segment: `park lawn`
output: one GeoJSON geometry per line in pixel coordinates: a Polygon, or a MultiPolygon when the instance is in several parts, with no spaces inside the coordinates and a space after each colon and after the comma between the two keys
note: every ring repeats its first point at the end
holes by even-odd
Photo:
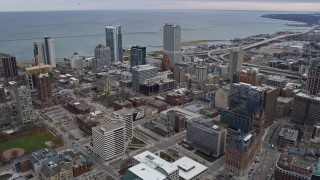
{"type": "Polygon", "coordinates": [[[2,174],[4,175],[0,175],[0,180],[6,180],[12,177],[12,175],[10,174],[2,174]]]}
{"type": "Polygon", "coordinates": [[[41,131],[33,132],[29,134],[21,136],[2,142],[0,142],[0,151],[4,151],[11,148],[20,148],[24,149],[26,154],[29,153],[33,152],[39,149],[44,148],[46,147],[45,142],[50,141],[55,142],[53,143],[57,142],[57,138],[50,132],[47,130],[43,130],[41,131]]]}

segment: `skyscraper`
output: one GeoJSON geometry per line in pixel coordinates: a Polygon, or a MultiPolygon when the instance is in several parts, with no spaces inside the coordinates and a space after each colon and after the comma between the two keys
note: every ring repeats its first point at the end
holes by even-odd
{"type": "Polygon", "coordinates": [[[2,73],[4,77],[8,79],[9,78],[13,78],[17,76],[18,75],[16,62],[16,58],[13,56],[11,56],[7,54],[1,54],[0,56],[2,68],[0,69],[2,69],[2,73]]]}
{"type": "Polygon", "coordinates": [[[131,49],[130,54],[131,52],[131,67],[139,65],[145,65],[146,63],[146,47],[140,46],[132,46],[131,49]]]}
{"type": "Polygon", "coordinates": [[[114,62],[118,62],[118,61],[122,62],[122,39],[121,26],[115,26],[109,25],[107,26],[106,27],[106,46],[110,48],[111,54],[111,61],[114,62]]]}
{"type": "Polygon", "coordinates": [[[308,89],[311,95],[318,95],[320,91],[320,59],[313,61],[309,70],[308,77],[307,89],[308,89]]]}
{"type": "Polygon", "coordinates": [[[199,65],[198,65],[195,67],[195,71],[196,79],[201,81],[206,79],[208,75],[207,68],[207,66],[199,65]]]}
{"type": "Polygon", "coordinates": [[[232,84],[233,80],[234,73],[239,72],[242,70],[244,54],[244,51],[240,49],[234,49],[230,51],[229,68],[229,79],[232,84]]]}
{"type": "Polygon", "coordinates": [[[44,65],[45,63],[45,52],[44,43],[42,42],[34,42],[34,53],[35,63],[37,66],[40,65],[44,65]]]}
{"type": "Polygon", "coordinates": [[[52,67],[56,67],[56,61],[55,56],[54,43],[52,38],[47,36],[44,37],[45,53],[45,62],[43,63],[51,65],[52,67]]]}
{"type": "Polygon", "coordinates": [[[165,23],[165,25],[163,27],[163,49],[165,54],[167,54],[173,66],[175,63],[179,63],[181,60],[180,44],[181,42],[181,27],[179,24],[175,24],[165,23]]]}

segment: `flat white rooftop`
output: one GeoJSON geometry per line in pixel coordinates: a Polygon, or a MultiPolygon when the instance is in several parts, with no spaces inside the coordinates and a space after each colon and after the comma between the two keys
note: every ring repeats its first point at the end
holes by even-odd
{"type": "Polygon", "coordinates": [[[179,174],[180,178],[181,180],[181,178],[185,180],[190,180],[196,177],[205,172],[208,168],[205,166],[187,157],[183,157],[178,160],[172,163],[172,165],[177,166],[179,170],[179,174]]]}
{"type": "Polygon", "coordinates": [[[172,108],[171,108],[161,112],[160,114],[165,116],[167,113],[168,112],[172,110],[173,110],[177,113],[180,114],[185,115],[188,120],[201,117],[201,115],[196,113],[194,113],[190,111],[176,107],[172,108]]]}
{"type": "Polygon", "coordinates": [[[130,171],[139,177],[143,180],[165,180],[166,178],[166,176],[155,169],[154,169],[147,165],[143,163],[141,163],[134,166],[129,169],[129,171],[130,171]]]}
{"type": "Polygon", "coordinates": [[[159,167],[161,168],[169,174],[170,174],[176,170],[177,170],[177,167],[168,162],[156,155],[148,151],[145,151],[141,153],[132,158],[141,163],[145,163],[147,165],[153,168],[159,167]]]}

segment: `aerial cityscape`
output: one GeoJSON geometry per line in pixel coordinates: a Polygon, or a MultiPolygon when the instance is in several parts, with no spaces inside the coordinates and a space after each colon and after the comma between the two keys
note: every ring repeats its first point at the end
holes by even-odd
{"type": "MultiPolygon", "coordinates": [[[[92,6],[76,11],[42,9],[41,4],[25,7],[26,12],[5,12],[0,6],[0,22],[9,24],[0,31],[0,180],[147,180],[263,180],[320,180],[320,13],[312,12],[311,5],[320,5],[317,1],[307,1],[307,5],[298,12],[269,11],[263,12],[246,12],[240,6],[233,11],[232,0],[225,5],[217,1],[217,9],[225,7],[228,11],[204,10],[155,10],[150,12],[142,10],[105,10],[94,11],[92,6]],[[101,14],[119,14],[105,22],[101,14]],[[81,18],[86,19],[97,21],[81,26],[81,18]],[[210,19],[209,14],[219,17],[211,22],[204,22],[210,19]],[[52,24],[40,20],[53,17],[52,24]],[[30,26],[45,26],[49,26],[35,30],[30,26]],[[191,22],[187,23],[189,17],[181,18],[189,13],[191,22]],[[18,24],[5,19],[18,20],[18,24]],[[150,21],[152,30],[145,24],[150,21]],[[82,30],[69,32],[70,28],[82,30]],[[140,26],[144,30],[131,28],[140,26]],[[185,24],[175,21],[180,19],[185,24]],[[225,16],[226,22],[220,19],[225,16]]],[[[241,1],[237,4],[250,3],[259,10],[261,5],[257,2],[241,1]]],[[[10,9],[18,0],[3,6],[13,11],[21,11],[24,9],[10,9]]],[[[87,3],[80,0],[76,7],[84,7],[87,3]]],[[[128,0],[123,0],[124,9],[131,5],[128,0]]],[[[282,9],[283,3],[289,5],[289,1],[284,1],[277,7],[282,9]]],[[[138,4],[149,3],[142,0],[138,0],[138,4]]],[[[184,8],[196,1],[180,1],[190,3],[184,8]]],[[[278,3],[274,1],[266,1],[267,4],[278,3]]],[[[291,3],[294,8],[300,3],[291,3]]]]}

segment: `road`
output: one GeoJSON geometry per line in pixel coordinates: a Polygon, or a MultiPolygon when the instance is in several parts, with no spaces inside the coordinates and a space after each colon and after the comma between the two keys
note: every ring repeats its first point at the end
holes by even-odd
{"type": "MultiPolygon", "coordinates": [[[[246,45],[238,47],[244,50],[248,50],[253,48],[259,46],[270,43],[271,42],[281,39],[289,37],[298,35],[307,33],[313,30],[319,26],[315,26],[311,27],[303,32],[294,33],[285,35],[281,35],[271,38],[255,43],[248,45],[246,45]]],[[[212,50],[207,53],[208,57],[210,57],[212,59],[222,63],[223,61],[216,58],[215,55],[219,54],[223,54],[224,53],[228,54],[228,50],[229,51],[233,48],[228,48],[224,49],[220,49],[212,50]]]]}
{"type": "Polygon", "coordinates": [[[82,144],[75,140],[69,138],[67,134],[63,132],[55,125],[51,124],[49,119],[45,116],[42,114],[40,114],[40,117],[42,117],[43,121],[49,128],[53,128],[56,133],[57,134],[61,134],[65,143],[65,146],[69,147],[69,148],[75,150],[73,151],[81,152],[83,155],[91,157],[93,161],[94,167],[98,170],[102,170],[106,172],[116,179],[119,179],[120,177],[119,173],[115,171],[112,167],[105,164],[105,162],[96,156],[89,153],[89,150],[85,148],[82,144]]]}

